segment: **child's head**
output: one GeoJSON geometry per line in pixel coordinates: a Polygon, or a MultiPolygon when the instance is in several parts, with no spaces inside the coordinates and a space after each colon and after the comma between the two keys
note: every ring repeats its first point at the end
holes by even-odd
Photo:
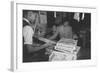
{"type": "Polygon", "coordinates": [[[64,26],[68,26],[69,25],[69,21],[65,21],[64,24],[64,26]]]}
{"type": "Polygon", "coordinates": [[[66,26],[70,26],[70,19],[66,18],[64,19],[63,20],[63,25],[66,26]]]}

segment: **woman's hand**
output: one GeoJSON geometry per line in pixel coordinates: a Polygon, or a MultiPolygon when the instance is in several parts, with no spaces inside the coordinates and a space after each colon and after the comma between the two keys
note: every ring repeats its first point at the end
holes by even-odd
{"type": "Polygon", "coordinates": [[[53,44],[49,42],[43,45],[46,47],[49,47],[53,45],[53,44]]]}
{"type": "Polygon", "coordinates": [[[50,55],[52,52],[54,48],[53,44],[52,46],[51,46],[47,48],[46,49],[45,55],[46,53],[46,55],[50,55]]]}

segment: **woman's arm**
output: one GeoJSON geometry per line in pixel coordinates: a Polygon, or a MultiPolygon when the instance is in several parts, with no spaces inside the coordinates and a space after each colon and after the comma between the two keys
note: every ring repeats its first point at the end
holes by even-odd
{"type": "Polygon", "coordinates": [[[51,45],[50,43],[46,43],[46,44],[39,46],[35,45],[27,44],[26,45],[27,48],[30,53],[33,52],[35,52],[45,48],[51,45]]]}

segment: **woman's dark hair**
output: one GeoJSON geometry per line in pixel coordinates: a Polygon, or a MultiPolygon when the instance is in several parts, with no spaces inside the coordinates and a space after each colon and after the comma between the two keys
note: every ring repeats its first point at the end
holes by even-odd
{"type": "Polygon", "coordinates": [[[34,13],[38,13],[38,11],[30,10],[23,10],[23,16],[24,18],[27,17],[28,12],[31,11],[34,13]]]}

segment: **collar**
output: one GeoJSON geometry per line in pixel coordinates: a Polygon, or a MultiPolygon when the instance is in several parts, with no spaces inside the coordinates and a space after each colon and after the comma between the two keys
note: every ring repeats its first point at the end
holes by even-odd
{"type": "Polygon", "coordinates": [[[24,18],[22,19],[24,20],[28,23],[31,24],[28,19],[24,18]]]}
{"type": "MultiPolygon", "coordinates": [[[[24,18],[22,19],[24,20],[28,23],[29,23],[32,28],[31,24],[28,19],[24,18]]],[[[34,28],[36,27],[34,26],[33,26],[34,28]]]]}

